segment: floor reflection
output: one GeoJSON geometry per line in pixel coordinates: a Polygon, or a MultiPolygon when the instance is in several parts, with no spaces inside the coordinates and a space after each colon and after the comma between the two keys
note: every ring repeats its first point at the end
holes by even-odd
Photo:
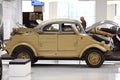
{"type": "Polygon", "coordinates": [[[33,66],[32,67],[31,74],[28,75],[23,77],[13,77],[8,75],[9,69],[9,65],[7,64],[3,64],[3,80],[120,80],[120,62],[114,63],[116,62],[107,62],[105,63],[104,63],[102,67],[98,68],[88,68],[85,63],[81,64],[65,64],[67,65],[63,64],[36,64],[33,66]]]}
{"type": "Polygon", "coordinates": [[[24,76],[9,76],[9,80],[31,80],[31,74],[24,76]]]}

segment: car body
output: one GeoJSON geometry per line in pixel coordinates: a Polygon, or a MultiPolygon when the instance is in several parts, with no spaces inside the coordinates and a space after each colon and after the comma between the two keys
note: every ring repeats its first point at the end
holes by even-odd
{"type": "Polygon", "coordinates": [[[11,34],[11,38],[7,41],[6,46],[5,48],[9,55],[16,58],[30,58],[32,62],[32,63],[36,62],[38,58],[43,59],[41,58],[50,59],[78,59],[85,60],[88,66],[91,67],[100,67],[103,63],[108,51],[111,50],[111,49],[109,45],[102,42],[96,40],[86,33],[81,24],[79,21],[72,19],[65,19],[61,18],[63,19],[53,19],[45,21],[44,20],[41,24],[34,28],[26,28],[22,27],[20,28],[15,28],[11,34]]]}
{"type": "Polygon", "coordinates": [[[120,50],[120,45],[119,47],[120,43],[120,39],[119,41],[120,35],[120,27],[116,22],[109,20],[102,20],[104,21],[100,21],[87,28],[86,31],[88,34],[95,34],[93,35],[94,39],[96,39],[98,41],[105,41],[106,44],[110,44],[111,48],[112,46],[114,50],[120,50]]]}

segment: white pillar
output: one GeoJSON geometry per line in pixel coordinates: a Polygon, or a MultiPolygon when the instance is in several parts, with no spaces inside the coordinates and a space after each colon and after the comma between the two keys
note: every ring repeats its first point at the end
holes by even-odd
{"type": "Polygon", "coordinates": [[[19,18],[18,22],[21,24],[23,24],[23,20],[21,19],[23,19],[22,14],[22,0],[16,0],[17,2],[16,6],[18,3],[18,10],[16,15],[20,16],[19,17],[18,20],[19,18]]]}
{"type": "Polygon", "coordinates": [[[3,20],[4,28],[4,39],[9,39],[10,37],[10,33],[11,33],[13,28],[16,27],[16,23],[21,23],[22,25],[22,0],[3,0],[3,18],[4,22],[3,20]]]}
{"type": "Polygon", "coordinates": [[[107,19],[110,20],[114,20],[114,19],[116,12],[115,13],[116,8],[115,10],[116,4],[109,4],[107,7],[107,19]]]}
{"type": "Polygon", "coordinates": [[[58,2],[56,1],[52,2],[46,2],[43,8],[43,20],[46,20],[56,18],[58,17],[58,2]]]}
{"type": "Polygon", "coordinates": [[[58,12],[57,13],[58,6],[58,2],[57,1],[55,2],[50,2],[49,7],[49,16],[50,14],[49,19],[56,18],[57,18],[58,12]]]}
{"type": "Polygon", "coordinates": [[[3,25],[4,29],[4,39],[8,39],[10,37],[10,33],[11,29],[10,30],[11,22],[11,17],[12,13],[11,8],[12,8],[10,2],[11,1],[3,1],[3,21],[4,27],[3,25]]]}
{"type": "MultiPolygon", "coordinates": [[[[43,20],[51,19],[56,18],[68,18],[69,16],[69,3],[67,2],[58,1],[54,1],[52,2],[48,2],[48,4],[45,3],[43,15],[44,15],[43,18],[43,20]],[[63,10],[63,8],[64,8],[64,9],[63,10]]],[[[73,13],[73,15],[74,15],[74,14],[73,13]]]]}
{"type": "Polygon", "coordinates": [[[42,7],[43,9],[43,21],[50,19],[49,18],[49,2],[45,2],[44,6],[42,7]]]}
{"type": "Polygon", "coordinates": [[[96,23],[98,21],[107,19],[107,0],[96,0],[96,23]]]}

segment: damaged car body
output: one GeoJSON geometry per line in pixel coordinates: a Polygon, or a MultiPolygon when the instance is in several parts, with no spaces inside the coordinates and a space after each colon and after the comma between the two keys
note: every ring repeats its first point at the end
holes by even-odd
{"type": "Polygon", "coordinates": [[[50,19],[52,20],[44,21],[39,25],[34,28],[23,28],[25,27],[17,28],[13,29],[13,31],[11,34],[11,38],[6,42],[6,46],[5,49],[8,53],[11,56],[15,58],[27,58],[31,59],[32,63],[34,63],[39,59],[72,59],[81,60],[85,60],[88,66],[91,67],[100,67],[103,63],[105,59],[105,57],[111,49],[109,43],[105,43],[104,41],[99,41],[93,38],[93,36],[87,33],[86,33],[81,24],[79,21],[71,19],[50,19]]]}
{"type": "Polygon", "coordinates": [[[102,20],[104,21],[100,21],[87,28],[86,31],[87,33],[92,34],[92,37],[98,41],[103,41],[107,44],[108,44],[112,45],[110,46],[113,47],[113,50],[119,50],[120,52],[120,28],[118,24],[113,21],[109,20],[102,20]]]}

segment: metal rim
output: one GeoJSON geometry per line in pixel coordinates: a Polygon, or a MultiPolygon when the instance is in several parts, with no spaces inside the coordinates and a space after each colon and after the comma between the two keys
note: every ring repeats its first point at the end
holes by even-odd
{"type": "Polygon", "coordinates": [[[26,52],[22,52],[18,54],[17,58],[26,59],[30,59],[30,57],[28,53],[26,52]]]}
{"type": "Polygon", "coordinates": [[[93,65],[98,65],[100,63],[101,59],[100,53],[99,55],[97,52],[93,52],[89,54],[88,59],[89,63],[93,65]]]}

